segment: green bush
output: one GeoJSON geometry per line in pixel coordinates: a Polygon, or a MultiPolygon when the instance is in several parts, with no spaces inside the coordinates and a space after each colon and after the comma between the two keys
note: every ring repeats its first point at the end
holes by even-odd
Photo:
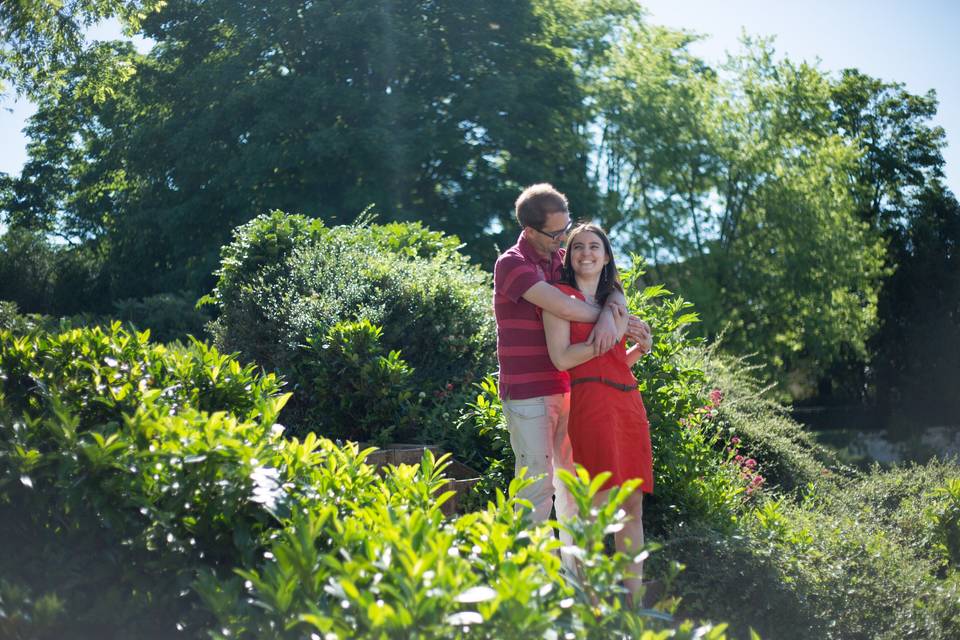
{"type": "Polygon", "coordinates": [[[622,274],[631,311],[648,321],[653,330],[654,340],[651,352],[639,360],[634,369],[650,422],[654,467],[654,493],[645,499],[645,521],[654,535],[664,535],[674,528],[693,524],[719,530],[730,530],[734,525],[748,486],[744,477],[728,464],[724,451],[727,435],[710,423],[715,413],[709,410],[707,384],[703,368],[702,342],[687,335],[687,327],[698,320],[696,313],[689,311],[692,305],[679,297],[669,297],[671,293],[661,286],[639,287],[643,273],[643,262],[634,256],[633,266],[622,274]]]}
{"type": "Polygon", "coordinates": [[[223,248],[217,288],[206,300],[217,305],[220,315],[211,327],[216,345],[284,375],[291,383],[294,394],[285,416],[299,434],[314,429],[335,437],[353,431],[355,426],[340,424],[334,432],[324,432],[335,420],[323,418],[318,407],[359,406],[375,399],[364,396],[372,387],[356,388],[347,378],[328,375],[332,365],[320,361],[327,353],[316,350],[329,342],[330,331],[340,323],[369,322],[381,331],[377,353],[366,353],[376,368],[394,350],[409,368],[409,384],[404,386],[419,407],[418,424],[410,418],[412,408],[401,402],[396,411],[368,417],[360,432],[377,439],[376,431],[390,431],[394,439],[424,442],[426,438],[443,437],[454,422],[471,381],[495,368],[495,336],[491,311],[489,277],[457,253],[458,241],[416,223],[381,225],[365,224],[327,228],[320,221],[275,212],[259,217],[235,231],[233,243],[223,248]]]}
{"type": "MultiPolygon", "coordinates": [[[[0,331],[0,523],[3,548],[19,550],[15,557],[4,553],[0,573],[16,583],[63,601],[71,635],[82,637],[113,636],[168,637],[171,618],[189,620],[208,617],[179,595],[193,580],[187,558],[203,557],[213,563],[223,556],[223,545],[255,526],[234,515],[247,510],[246,483],[224,473],[234,467],[239,475],[250,462],[233,453],[240,446],[245,455],[255,455],[257,438],[239,436],[238,420],[271,420],[278,409],[279,382],[198,343],[174,349],[148,343],[146,334],[128,333],[117,323],[109,328],[74,329],[58,335],[36,332],[21,336],[0,331]],[[179,469],[175,482],[163,483],[169,469],[179,469]],[[216,460],[212,467],[203,463],[204,458],[216,460]]],[[[270,516],[253,514],[261,528],[270,516]]]]}
{"type": "Polygon", "coordinates": [[[175,340],[186,340],[188,336],[202,337],[207,323],[212,319],[204,310],[198,310],[195,305],[197,296],[184,292],[182,293],[162,293],[139,299],[124,299],[114,303],[113,317],[139,330],[149,329],[152,339],[161,342],[171,342],[175,340]]]}
{"type": "Polygon", "coordinates": [[[952,570],[960,570],[960,477],[948,478],[942,487],[938,487],[933,494],[940,499],[928,509],[924,516],[934,525],[934,532],[935,546],[945,560],[948,567],[952,570]]]}
{"type": "Polygon", "coordinates": [[[341,322],[330,328],[324,336],[307,338],[307,351],[296,372],[296,377],[317,392],[304,411],[304,421],[328,437],[359,442],[375,442],[382,445],[388,443],[394,431],[409,432],[415,427],[420,417],[418,399],[412,379],[413,371],[396,350],[388,352],[381,346],[382,330],[366,320],[355,322],[341,322]]]}
{"type": "Polygon", "coordinates": [[[582,577],[576,585],[561,577],[556,541],[549,527],[527,528],[526,510],[514,497],[524,481],[517,479],[482,510],[448,521],[441,513],[444,462],[427,453],[419,465],[391,467],[378,474],[354,444],[343,448],[314,436],[286,439],[275,420],[287,396],[278,396],[278,381],[198,343],[171,350],[115,326],[57,334],[0,335],[0,544],[19,553],[1,555],[0,628],[25,637],[264,638],[340,637],[504,638],[570,634],[586,638],[723,638],[723,629],[665,622],[623,607],[619,583],[629,559],[617,554],[607,557],[596,544],[598,533],[619,526],[624,490],[593,514],[588,506],[602,479],[566,478],[586,520],[570,524],[582,563],[582,577]]]}
{"type": "Polygon", "coordinates": [[[734,635],[744,634],[752,626],[765,637],[849,639],[886,638],[954,639],[960,632],[960,575],[951,564],[948,546],[936,543],[943,540],[941,513],[949,519],[955,504],[950,489],[960,470],[954,463],[931,462],[927,465],[821,477],[798,496],[758,497],[750,513],[741,519],[737,536],[718,536],[701,532],[681,532],[665,546],[661,555],[684,563],[687,567],[678,580],[682,614],[730,619],[734,635]]]}
{"type": "Polygon", "coordinates": [[[34,329],[44,325],[46,321],[45,317],[37,314],[33,314],[25,315],[20,313],[17,303],[12,301],[0,300],[0,330],[7,330],[19,333],[23,333],[34,329]]]}
{"type": "Polygon", "coordinates": [[[748,358],[735,358],[720,352],[715,343],[704,350],[702,365],[705,377],[710,386],[722,401],[717,403],[713,424],[717,431],[725,436],[726,440],[737,439],[732,444],[736,454],[758,462],[757,472],[762,475],[765,485],[790,492],[802,489],[822,476],[840,468],[837,457],[814,440],[813,435],[788,416],[787,408],[770,398],[771,387],[763,385],[754,374],[759,367],[749,364],[748,358]]]}

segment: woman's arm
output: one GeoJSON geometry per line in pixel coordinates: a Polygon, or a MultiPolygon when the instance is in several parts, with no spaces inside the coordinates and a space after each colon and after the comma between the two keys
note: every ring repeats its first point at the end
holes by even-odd
{"type": "Polygon", "coordinates": [[[631,367],[647,352],[643,349],[642,349],[640,344],[633,344],[626,352],[626,361],[628,366],[631,367]]]}
{"type": "Polygon", "coordinates": [[[652,338],[648,335],[643,339],[636,342],[626,351],[626,363],[631,367],[644,355],[650,352],[652,348],[652,338]]]}
{"type": "Polygon", "coordinates": [[[559,371],[564,371],[588,361],[594,357],[594,350],[592,345],[587,343],[570,344],[570,322],[543,310],[543,321],[548,351],[553,364],[559,371]]]}

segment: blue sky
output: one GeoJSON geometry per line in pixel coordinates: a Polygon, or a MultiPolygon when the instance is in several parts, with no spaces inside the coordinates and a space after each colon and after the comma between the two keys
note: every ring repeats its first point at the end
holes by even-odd
{"type": "Polygon", "coordinates": [[[948,147],[944,150],[946,182],[953,192],[960,197],[960,72],[957,67],[960,56],[960,2],[953,0],[808,0],[802,2],[777,0],[647,0],[641,3],[649,12],[648,20],[653,23],[692,31],[709,37],[690,49],[711,64],[723,61],[727,51],[738,51],[740,35],[744,29],[750,35],[775,36],[776,51],[795,61],[819,62],[819,69],[830,72],[853,66],[869,75],[888,81],[902,82],[911,93],[924,93],[935,88],[940,105],[934,123],[945,128],[948,147]]]}
{"type": "MultiPolygon", "coordinates": [[[[955,66],[960,57],[960,3],[953,0],[807,0],[801,3],[772,0],[648,0],[641,3],[648,9],[650,22],[693,31],[707,36],[705,40],[693,46],[693,52],[712,63],[723,61],[726,51],[737,51],[742,30],[752,35],[776,36],[776,50],[796,61],[817,62],[822,70],[834,72],[846,67],[855,67],[868,74],[889,81],[903,82],[909,91],[920,94],[935,88],[941,105],[934,123],[946,129],[948,146],[945,150],[947,184],[956,194],[960,194],[960,74],[955,66]]],[[[25,140],[21,130],[34,108],[24,101],[15,102],[10,95],[0,101],[0,172],[17,174],[26,159],[25,140]]],[[[98,38],[118,37],[117,27],[108,25],[91,33],[98,38]]]]}

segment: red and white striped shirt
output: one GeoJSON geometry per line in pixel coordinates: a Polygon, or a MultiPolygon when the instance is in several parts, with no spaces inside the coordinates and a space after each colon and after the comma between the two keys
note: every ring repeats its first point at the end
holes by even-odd
{"type": "Polygon", "coordinates": [[[502,398],[523,399],[569,392],[569,374],[557,370],[549,358],[541,315],[537,307],[521,297],[529,288],[541,281],[552,283],[559,280],[563,258],[563,249],[558,250],[548,259],[543,259],[521,233],[517,243],[508,249],[498,258],[494,270],[494,291],[493,300],[497,329],[497,353],[499,364],[499,393],[502,398]]]}

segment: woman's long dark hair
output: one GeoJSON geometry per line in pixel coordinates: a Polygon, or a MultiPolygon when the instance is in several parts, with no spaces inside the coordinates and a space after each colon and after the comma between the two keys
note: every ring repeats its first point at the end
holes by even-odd
{"type": "Polygon", "coordinates": [[[583,232],[590,232],[596,234],[602,241],[606,254],[610,259],[605,265],[601,273],[595,297],[596,303],[602,306],[613,291],[623,292],[609,239],[603,229],[597,225],[585,223],[577,226],[568,235],[564,260],[561,273],[561,281],[579,290],[580,288],[576,281],[576,277],[572,267],[570,247],[578,235],[583,232]]]}

